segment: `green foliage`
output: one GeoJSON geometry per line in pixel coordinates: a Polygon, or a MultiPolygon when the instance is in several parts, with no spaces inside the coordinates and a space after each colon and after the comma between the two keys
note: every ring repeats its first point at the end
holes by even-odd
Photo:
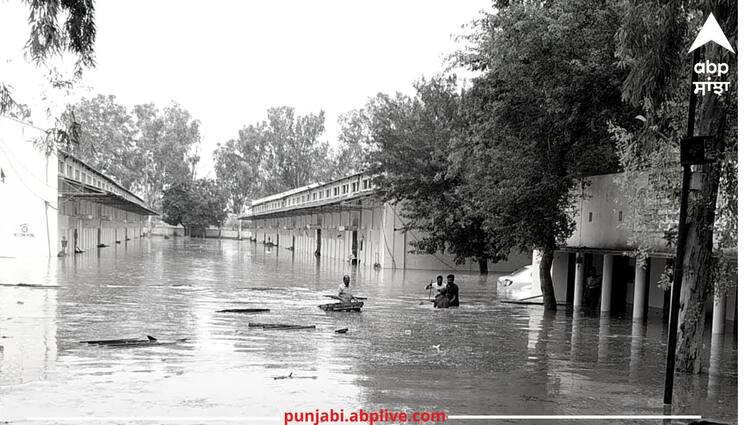
{"type": "MultiPolygon", "coordinates": [[[[25,49],[32,59],[39,65],[45,64],[51,56],[61,55],[66,52],[73,54],[76,58],[75,67],[75,77],[80,77],[84,68],[95,66],[95,57],[94,50],[96,31],[94,19],[94,2],[90,0],[25,0],[30,10],[28,21],[30,28],[30,34],[25,49]]],[[[11,86],[0,81],[0,114],[8,114],[18,117],[26,114],[25,106],[14,99],[11,86]]],[[[61,127],[57,129],[63,131],[61,127]]]]}
{"type": "MultiPolygon", "coordinates": [[[[691,56],[685,47],[690,45],[710,10],[715,12],[726,34],[733,34],[736,26],[736,5],[732,2],[723,1],[700,4],[689,2],[672,2],[663,4],[646,0],[626,8],[619,36],[618,54],[621,64],[629,69],[629,75],[623,86],[623,97],[629,101],[643,105],[642,121],[625,127],[612,126],[623,173],[618,176],[618,181],[635,213],[621,225],[630,230],[630,243],[634,248],[633,254],[644,258],[658,243],[658,239],[665,239],[669,250],[675,250],[680,192],[679,140],[687,136],[689,81],[691,71],[691,56]]],[[[713,231],[716,264],[712,266],[717,293],[722,293],[735,285],[736,265],[732,259],[731,251],[736,250],[738,229],[736,100],[737,96],[737,61],[729,61],[731,86],[727,107],[727,131],[722,148],[720,185],[716,201],[715,220],[713,231]]]]}
{"type": "Polygon", "coordinates": [[[335,159],[334,168],[334,173],[338,176],[346,175],[356,173],[364,170],[369,167],[367,160],[371,147],[370,142],[369,125],[369,121],[365,110],[360,109],[347,112],[338,117],[338,122],[340,126],[340,133],[338,138],[341,145],[335,159]]]}
{"type": "Polygon", "coordinates": [[[99,95],[93,98],[80,100],[72,109],[71,123],[79,122],[80,126],[79,145],[75,148],[73,153],[97,169],[115,178],[125,187],[133,189],[137,180],[141,179],[141,172],[132,164],[138,156],[136,145],[137,131],[133,117],[126,107],[117,103],[114,95],[105,96],[99,95]]]}
{"type": "Polygon", "coordinates": [[[406,219],[404,230],[420,230],[419,238],[413,245],[415,253],[432,253],[448,251],[460,263],[469,258],[479,261],[496,260],[502,258],[492,251],[486,234],[482,227],[483,217],[466,199],[470,194],[463,191],[466,176],[459,170],[450,168],[454,142],[467,136],[468,124],[464,110],[463,96],[459,93],[455,77],[437,77],[428,81],[422,80],[414,84],[417,93],[414,97],[398,94],[392,97],[381,93],[369,102],[365,110],[368,131],[372,147],[368,159],[372,166],[370,171],[379,175],[375,181],[383,198],[399,205],[402,214],[406,219]]]}
{"type": "Polygon", "coordinates": [[[162,110],[158,110],[153,103],[135,106],[134,111],[135,121],[138,134],[136,148],[139,154],[133,161],[133,166],[143,174],[136,186],[139,192],[144,194],[145,203],[159,207],[163,191],[167,188],[192,179],[194,168],[199,159],[194,150],[200,141],[199,121],[193,118],[187,110],[181,108],[177,103],[173,103],[162,110]]]}
{"type": "Polygon", "coordinates": [[[210,226],[222,226],[227,216],[227,194],[221,186],[212,180],[202,179],[194,181],[180,183],[172,186],[165,191],[163,197],[163,220],[167,223],[173,225],[180,224],[187,228],[192,227],[205,229],[210,226]]]}
{"type": "Polygon", "coordinates": [[[132,111],[117,103],[114,96],[99,95],[90,99],[82,99],[70,108],[70,115],[66,115],[68,125],[79,125],[78,144],[71,146],[74,153],[98,169],[113,177],[131,190],[142,195],[148,205],[159,207],[163,189],[192,179],[192,170],[199,158],[192,153],[200,141],[199,122],[175,102],[162,110],[157,109],[154,104],[137,105],[132,111]]]}
{"type": "Polygon", "coordinates": [[[613,3],[595,0],[563,1],[541,3],[513,2],[476,22],[471,49],[456,56],[460,63],[483,72],[470,91],[474,138],[470,144],[462,143],[459,147],[467,152],[459,157],[458,168],[467,168],[472,184],[467,190],[476,206],[487,218],[485,226],[499,255],[506,255],[512,248],[553,250],[571,234],[573,227],[571,191],[579,176],[615,171],[617,164],[607,125],[610,119],[624,119],[628,111],[620,100],[620,86],[625,74],[614,61],[614,36],[619,26],[620,15],[613,3]]]}
{"type": "Polygon", "coordinates": [[[217,176],[222,183],[232,189],[232,197],[230,201],[234,210],[240,212],[243,204],[252,196],[263,196],[288,190],[330,178],[334,171],[333,163],[329,156],[328,144],[320,140],[324,131],[324,112],[297,116],[293,107],[271,107],[267,112],[267,120],[243,128],[239,133],[239,138],[218,147],[215,152],[217,176]]]}
{"type": "Polygon", "coordinates": [[[230,140],[221,146],[220,143],[214,153],[216,176],[219,184],[223,186],[228,193],[231,210],[235,215],[243,212],[246,202],[262,194],[263,186],[262,171],[263,163],[270,148],[265,141],[263,128],[258,126],[247,126],[239,131],[239,138],[230,140]]]}

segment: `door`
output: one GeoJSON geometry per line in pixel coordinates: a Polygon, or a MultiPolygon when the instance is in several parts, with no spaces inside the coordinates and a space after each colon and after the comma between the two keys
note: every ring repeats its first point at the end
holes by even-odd
{"type": "Polygon", "coordinates": [[[352,250],[351,263],[354,265],[358,264],[358,232],[353,230],[352,235],[352,245],[351,252],[352,250]]]}

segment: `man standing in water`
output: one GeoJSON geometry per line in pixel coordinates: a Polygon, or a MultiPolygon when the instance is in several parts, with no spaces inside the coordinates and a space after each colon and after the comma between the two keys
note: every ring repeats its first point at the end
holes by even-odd
{"type": "Polygon", "coordinates": [[[435,289],[436,291],[435,295],[437,296],[439,294],[446,288],[443,282],[443,276],[438,274],[436,282],[432,282],[427,285],[426,284],[425,290],[428,290],[435,289]]]}
{"type": "Polygon", "coordinates": [[[446,295],[449,299],[449,307],[459,307],[459,290],[458,286],[454,283],[455,277],[452,273],[447,276],[446,291],[446,295]]]}

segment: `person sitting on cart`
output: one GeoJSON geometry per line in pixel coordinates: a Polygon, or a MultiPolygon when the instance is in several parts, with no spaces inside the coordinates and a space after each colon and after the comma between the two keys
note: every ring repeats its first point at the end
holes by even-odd
{"type": "Polygon", "coordinates": [[[350,283],[350,275],[343,275],[343,282],[339,286],[337,295],[340,300],[345,303],[352,303],[358,301],[351,292],[350,283]]]}

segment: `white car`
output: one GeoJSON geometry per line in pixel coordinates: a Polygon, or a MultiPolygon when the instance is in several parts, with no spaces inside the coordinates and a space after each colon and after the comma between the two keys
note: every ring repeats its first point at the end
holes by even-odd
{"type": "Polygon", "coordinates": [[[532,265],[527,265],[507,275],[499,277],[497,283],[497,294],[499,298],[507,300],[532,301],[539,301],[542,294],[540,286],[534,284],[533,273],[535,271],[532,265]]]}

